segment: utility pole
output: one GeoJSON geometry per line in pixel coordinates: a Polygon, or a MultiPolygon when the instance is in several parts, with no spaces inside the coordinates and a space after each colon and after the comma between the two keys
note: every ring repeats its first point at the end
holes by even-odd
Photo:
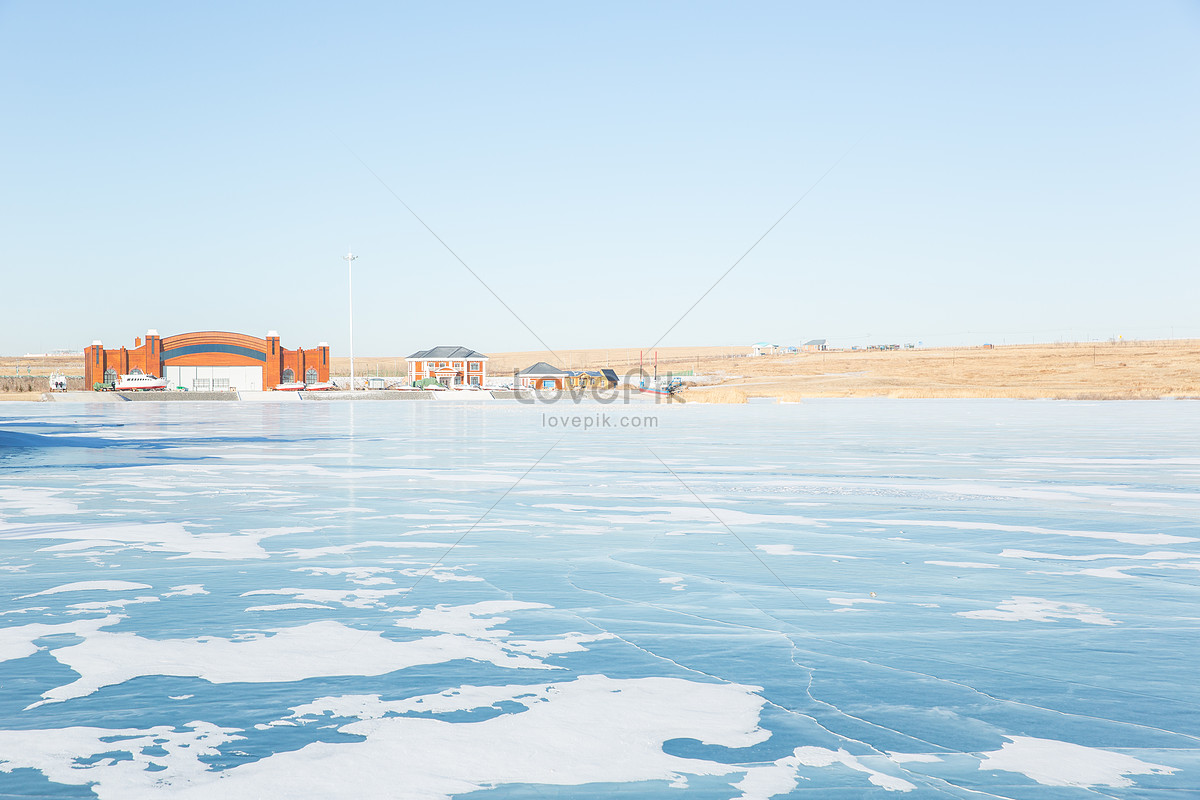
{"type": "Polygon", "coordinates": [[[352,249],[348,249],[348,254],[342,258],[348,262],[349,315],[349,331],[350,335],[349,339],[350,347],[350,391],[353,392],[355,388],[355,371],[353,337],[353,299],[352,276],[352,262],[359,257],[352,254],[352,249]]]}

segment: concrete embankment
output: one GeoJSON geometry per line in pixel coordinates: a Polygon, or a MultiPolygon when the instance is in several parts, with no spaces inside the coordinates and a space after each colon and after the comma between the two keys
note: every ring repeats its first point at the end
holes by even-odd
{"type": "Polygon", "coordinates": [[[260,391],[189,392],[179,391],[112,391],[106,392],[84,391],[44,393],[39,396],[31,395],[30,399],[62,403],[177,402],[265,402],[269,403],[338,402],[435,401],[441,403],[477,403],[512,402],[530,405],[583,401],[607,404],[652,403],[663,399],[634,389],[621,388],[614,390],[539,391],[525,390],[443,391],[324,391],[320,392],[260,391]]]}
{"type": "Polygon", "coordinates": [[[80,391],[78,392],[61,392],[45,393],[40,396],[40,400],[61,403],[95,403],[142,402],[216,401],[237,401],[239,397],[237,392],[176,392],[154,391],[106,392],[80,391]]]}

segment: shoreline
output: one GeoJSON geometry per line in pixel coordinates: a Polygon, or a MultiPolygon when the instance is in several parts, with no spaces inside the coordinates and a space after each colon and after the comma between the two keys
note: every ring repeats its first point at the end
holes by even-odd
{"type": "MultiPolygon", "coordinates": [[[[671,347],[658,349],[658,375],[676,374],[684,384],[683,399],[704,401],[704,394],[720,389],[736,402],[744,398],[777,397],[786,401],[823,398],[1135,400],[1200,398],[1200,340],[1167,340],[1087,342],[882,350],[833,350],[750,356],[746,346],[671,347]]],[[[0,401],[37,401],[48,388],[14,392],[3,380],[21,380],[20,389],[57,371],[70,375],[82,374],[82,355],[74,357],[0,357],[0,401]]],[[[640,351],[623,348],[559,351],[563,369],[613,368],[620,375],[637,374],[640,351]]],[[[513,369],[553,357],[544,351],[490,353],[488,371],[495,378],[508,377],[513,369]]],[[[405,370],[404,357],[355,357],[356,374],[399,377],[405,370]]],[[[350,373],[348,357],[335,355],[331,360],[333,374],[350,373]]],[[[649,374],[654,355],[641,351],[642,364],[649,374]]]]}

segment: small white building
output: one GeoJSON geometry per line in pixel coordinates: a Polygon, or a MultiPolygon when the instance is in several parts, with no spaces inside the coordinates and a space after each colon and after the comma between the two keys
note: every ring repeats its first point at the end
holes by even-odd
{"type": "Polygon", "coordinates": [[[409,382],[415,384],[427,378],[433,378],[448,387],[468,385],[482,388],[487,378],[487,366],[488,356],[468,348],[457,346],[440,346],[427,350],[419,351],[407,357],[409,382]]]}
{"type": "Polygon", "coordinates": [[[768,342],[762,342],[753,344],[751,356],[773,355],[777,353],[779,346],[768,342]]]}

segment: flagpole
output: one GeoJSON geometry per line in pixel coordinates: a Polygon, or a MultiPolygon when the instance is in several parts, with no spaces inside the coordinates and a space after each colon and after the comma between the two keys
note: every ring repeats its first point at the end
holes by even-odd
{"type": "Polygon", "coordinates": [[[342,258],[348,262],[349,313],[349,321],[350,367],[350,390],[352,393],[355,389],[355,370],[353,336],[353,297],[352,274],[352,264],[358,257],[353,255],[351,248],[347,255],[342,258]]]}

